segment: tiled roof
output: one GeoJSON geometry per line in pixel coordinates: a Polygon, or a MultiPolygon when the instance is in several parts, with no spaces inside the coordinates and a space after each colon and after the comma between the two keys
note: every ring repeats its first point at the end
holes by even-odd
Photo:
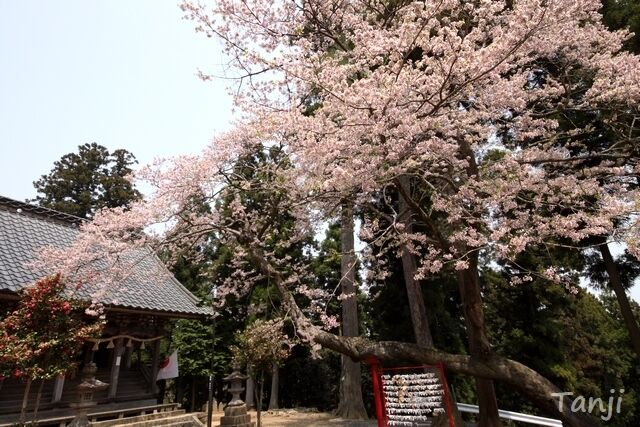
{"type": "MultiPolygon", "coordinates": [[[[78,227],[82,219],[55,211],[30,205],[0,196],[0,291],[18,291],[46,274],[33,271],[28,265],[35,260],[39,248],[50,245],[62,248],[71,245],[78,233],[78,227]]],[[[183,315],[204,315],[212,313],[209,307],[199,307],[199,300],[180,284],[151,251],[137,250],[134,255],[140,260],[116,290],[105,294],[100,298],[102,303],[116,307],[145,310],[174,314],[179,317],[183,315]]]]}

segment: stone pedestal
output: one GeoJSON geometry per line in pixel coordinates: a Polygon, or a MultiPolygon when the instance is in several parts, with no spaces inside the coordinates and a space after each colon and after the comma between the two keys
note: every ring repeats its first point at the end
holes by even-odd
{"type": "Polygon", "coordinates": [[[232,394],[232,399],[224,410],[224,416],[221,417],[220,423],[220,427],[253,427],[256,425],[251,420],[250,416],[247,412],[247,405],[241,400],[240,395],[244,389],[242,383],[247,377],[239,372],[239,367],[234,365],[234,371],[228,376],[224,378],[224,381],[229,382],[230,386],[229,390],[232,394]]]}
{"type": "Polygon", "coordinates": [[[255,423],[251,421],[251,416],[247,412],[247,407],[243,402],[241,405],[235,406],[227,406],[224,411],[225,415],[221,417],[220,423],[220,427],[254,427],[255,423]]]}
{"type": "Polygon", "coordinates": [[[78,400],[70,404],[70,407],[76,410],[76,416],[68,427],[85,427],[90,425],[87,415],[90,409],[96,406],[97,403],[93,400],[94,394],[97,391],[103,390],[109,386],[109,384],[100,381],[95,378],[95,374],[97,371],[97,367],[95,363],[91,362],[86,364],[82,371],[82,381],[77,387],[78,400]]]}

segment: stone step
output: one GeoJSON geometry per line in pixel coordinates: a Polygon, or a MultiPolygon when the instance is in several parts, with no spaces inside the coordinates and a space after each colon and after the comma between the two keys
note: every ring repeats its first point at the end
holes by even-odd
{"type": "Polygon", "coordinates": [[[116,420],[111,420],[107,422],[114,422],[111,424],[102,424],[106,421],[91,423],[91,427],[119,426],[134,427],[154,427],[158,426],[167,427],[203,427],[203,425],[194,414],[189,414],[173,415],[175,412],[168,412],[164,413],[152,414],[116,420]],[[164,415],[162,416],[155,417],[156,415],[164,415]]]}
{"type": "Polygon", "coordinates": [[[108,427],[124,425],[129,425],[133,423],[155,420],[168,417],[175,416],[181,416],[185,414],[185,410],[180,409],[171,411],[148,414],[122,418],[120,419],[100,421],[91,423],[92,427],[108,427]]]}
{"type": "MultiPolygon", "coordinates": [[[[174,423],[168,424],[163,424],[163,427],[200,427],[204,425],[198,421],[195,417],[190,417],[192,418],[188,421],[179,421],[174,423]]],[[[153,424],[154,427],[157,424],[153,424]]],[[[253,427],[251,426],[246,426],[249,427],[253,427]]]]}

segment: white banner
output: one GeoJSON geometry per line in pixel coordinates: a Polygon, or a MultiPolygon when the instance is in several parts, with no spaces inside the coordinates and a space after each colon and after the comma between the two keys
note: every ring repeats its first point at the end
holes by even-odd
{"type": "Polygon", "coordinates": [[[170,356],[161,363],[160,368],[158,372],[156,380],[175,378],[179,376],[178,363],[177,350],[175,350],[170,356]]]}

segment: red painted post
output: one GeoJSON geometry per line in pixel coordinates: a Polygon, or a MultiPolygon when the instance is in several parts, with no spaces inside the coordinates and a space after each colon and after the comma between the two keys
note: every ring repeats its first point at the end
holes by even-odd
{"type": "Polygon", "coordinates": [[[378,427],[386,427],[386,415],[384,409],[384,397],[382,391],[381,377],[381,373],[379,361],[376,358],[372,357],[366,360],[369,365],[370,365],[372,378],[372,384],[373,388],[377,422],[378,422],[378,427]]]}
{"type": "Polygon", "coordinates": [[[439,372],[445,395],[444,397],[445,399],[446,407],[448,415],[449,423],[450,427],[456,427],[455,424],[451,397],[449,393],[449,389],[446,378],[443,363],[438,363],[439,372]]]}

